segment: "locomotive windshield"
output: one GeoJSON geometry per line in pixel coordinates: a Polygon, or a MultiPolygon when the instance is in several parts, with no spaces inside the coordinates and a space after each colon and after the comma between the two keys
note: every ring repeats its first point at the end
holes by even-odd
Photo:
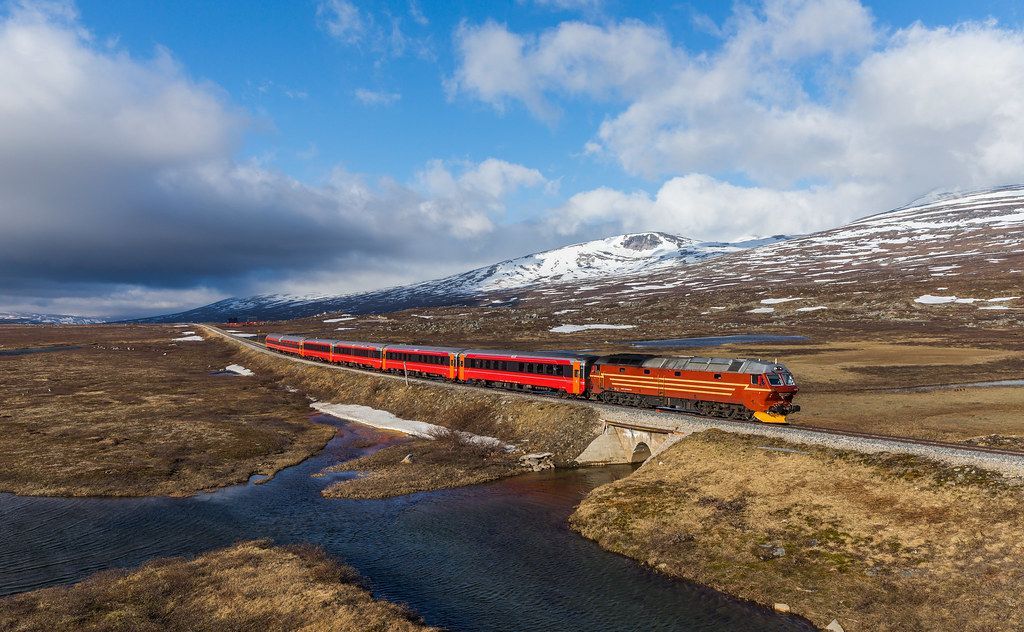
{"type": "Polygon", "coordinates": [[[795,386],[795,381],[791,373],[787,371],[783,371],[778,373],[771,373],[767,374],[769,382],[772,386],[795,386]]]}

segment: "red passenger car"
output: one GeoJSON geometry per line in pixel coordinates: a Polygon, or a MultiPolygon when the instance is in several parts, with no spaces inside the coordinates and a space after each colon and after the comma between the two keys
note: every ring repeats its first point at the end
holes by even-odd
{"type": "Polygon", "coordinates": [[[379,370],[383,369],[383,354],[384,346],[375,343],[363,342],[341,341],[329,341],[333,344],[330,358],[331,362],[379,370]]]}
{"type": "Polygon", "coordinates": [[[395,373],[414,375],[438,376],[448,380],[455,380],[457,375],[458,355],[461,349],[445,347],[395,345],[388,345],[384,351],[384,370],[395,373]]]}
{"type": "Polygon", "coordinates": [[[305,338],[300,336],[272,333],[267,333],[265,340],[265,346],[270,349],[290,354],[301,355],[301,343],[305,338]]]}
{"type": "Polygon", "coordinates": [[[584,374],[590,356],[570,353],[553,352],[549,353],[537,352],[482,350],[465,350],[459,354],[458,379],[465,382],[526,390],[555,391],[578,396],[584,393],[586,386],[584,374]]]}
{"type": "Polygon", "coordinates": [[[301,348],[301,354],[303,357],[317,359],[327,362],[331,362],[331,350],[333,341],[325,339],[306,338],[302,341],[301,348]]]}

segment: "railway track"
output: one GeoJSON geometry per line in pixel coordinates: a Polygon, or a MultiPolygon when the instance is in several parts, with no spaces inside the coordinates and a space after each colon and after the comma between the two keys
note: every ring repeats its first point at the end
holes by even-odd
{"type": "MultiPolygon", "coordinates": [[[[628,417],[657,423],[670,431],[688,433],[710,428],[794,440],[801,443],[809,435],[817,435],[824,440],[808,442],[829,445],[852,441],[872,447],[869,451],[885,451],[885,447],[897,452],[920,454],[921,450],[911,450],[905,448],[917,447],[935,452],[924,456],[950,457],[943,459],[957,461],[970,460],[970,455],[1016,460],[1011,470],[1024,475],[1024,450],[1013,450],[917,438],[887,435],[796,424],[778,426],[752,421],[742,421],[697,416],[668,409],[643,409],[586,400],[569,400],[553,395],[498,389],[493,390],[504,395],[528,398],[574,402],[596,408],[601,412],[611,412],[605,422],[627,426],[633,422],[628,417]]],[[[283,355],[252,341],[233,336],[222,329],[211,325],[195,324],[197,326],[257,351],[296,362],[366,375],[366,370],[283,355]]],[[[409,381],[479,391],[480,387],[411,376],[372,372],[376,376],[386,379],[409,381]]]]}

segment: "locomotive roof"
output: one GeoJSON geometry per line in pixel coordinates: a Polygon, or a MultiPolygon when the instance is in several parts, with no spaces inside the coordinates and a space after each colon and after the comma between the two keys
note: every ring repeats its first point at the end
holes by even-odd
{"type": "Polygon", "coordinates": [[[458,353],[464,350],[460,348],[435,346],[397,345],[390,345],[390,344],[385,347],[389,351],[393,350],[398,351],[418,352],[419,351],[449,353],[458,353]]]}
{"type": "Polygon", "coordinates": [[[787,370],[784,365],[777,363],[771,363],[760,360],[737,358],[723,358],[692,356],[668,357],[643,354],[613,354],[596,359],[596,364],[611,364],[680,370],[690,370],[743,373],[748,374],[759,374],[777,371],[787,370]]]}
{"type": "Polygon", "coordinates": [[[315,343],[331,345],[336,341],[330,339],[316,338],[307,338],[302,342],[309,343],[315,343]]]}
{"type": "Polygon", "coordinates": [[[480,355],[503,356],[515,358],[551,359],[566,360],[584,360],[593,358],[594,356],[578,353],[558,351],[546,352],[538,352],[515,350],[473,349],[466,349],[461,352],[468,355],[480,355]]]}

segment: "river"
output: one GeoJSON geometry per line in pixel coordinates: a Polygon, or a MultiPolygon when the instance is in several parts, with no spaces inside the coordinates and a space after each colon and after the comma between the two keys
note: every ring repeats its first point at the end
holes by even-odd
{"type": "Polygon", "coordinates": [[[321,453],[261,484],[249,483],[187,498],[100,499],[34,498],[0,494],[0,595],[77,581],[98,570],[136,566],[156,557],[195,554],[245,539],[269,538],[278,543],[308,542],[319,545],[363,573],[376,597],[406,603],[432,624],[455,630],[668,630],[723,631],[811,630],[810,626],[701,587],[669,579],[623,557],[608,552],[568,530],[565,519],[589,490],[632,472],[631,465],[533,473],[489,484],[376,501],[324,499],[319,491],[345,474],[311,477],[326,467],[392,441],[372,429],[322,416],[317,421],[338,426],[338,434],[321,453]]]}

